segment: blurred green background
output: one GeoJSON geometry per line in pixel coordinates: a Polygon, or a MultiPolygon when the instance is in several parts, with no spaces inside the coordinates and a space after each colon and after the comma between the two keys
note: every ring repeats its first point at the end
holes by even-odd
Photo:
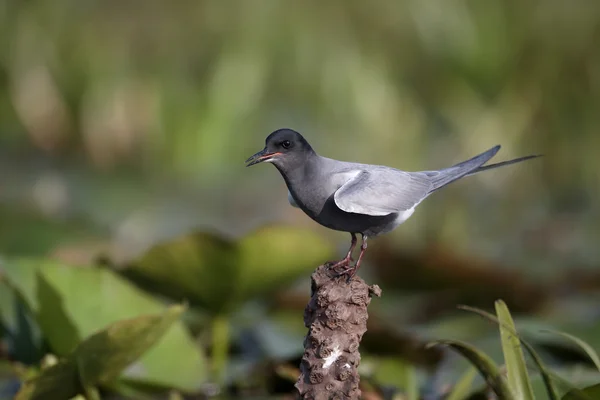
{"type": "MultiPolygon", "coordinates": [[[[320,154],[337,159],[383,164],[407,170],[444,168],[501,143],[497,161],[532,154],[545,154],[541,159],[481,174],[454,184],[422,203],[411,219],[390,234],[372,241],[359,275],[383,288],[383,298],[372,302],[370,328],[362,345],[377,367],[380,355],[427,366],[425,376],[437,371],[432,391],[453,380],[444,374],[462,373],[455,359],[445,368],[420,347],[422,342],[445,335],[484,341],[495,328],[456,310],[457,303],[492,308],[495,298],[503,298],[533,332],[548,324],[600,342],[600,246],[600,3],[594,0],[560,1],[481,1],[445,0],[292,2],[162,1],[0,1],[0,253],[8,263],[23,256],[71,265],[131,266],[156,244],[184,240],[150,263],[168,270],[151,274],[152,266],[126,269],[123,275],[147,292],[191,302],[193,314],[185,320],[190,332],[210,355],[216,331],[231,335],[232,359],[212,361],[216,371],[226,370],[230,387],[250,386],[261,393],[292,393],[292,381],[278,367],[294,368],[302,350],[302,310],[308,298],[308,277],[317,264],[344,254],[350,236],[321,227],[287,203],[287,189],[277,171],[268,165],[245,169],[243,160],[263,147],[265,137],[280,126],[300,130],[320,154]],[[181,268],[180,282],[166,288],[173,267],[181,268]],[[195,268],[202,269],[202,279],[186,288],[181,285],[197,276],[195,268]],[[263,377],[248,378],[259,360],[263,377]]],[[[558,357],[568,351],[546,343],[549,352],[564,366],[580,361],[576,356],[558,357]]],[[[394,373],[383,373],[378,379],[394,387],[394,373]]],[[[208,373],[196,391],[220,379],[208,373]]]]}

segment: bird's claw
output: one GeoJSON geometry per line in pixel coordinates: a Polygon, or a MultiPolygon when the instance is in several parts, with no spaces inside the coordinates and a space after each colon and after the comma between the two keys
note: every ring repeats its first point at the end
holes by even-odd
{"type": "Polygon", "coordinates": [[[352,257],[347,257],[343,259],[338,261],[329,261],[324,264],[330,269],[336,269],[340,267],[346,267],[351,263],[349,262],[354,261],[352,257]]]}
{"type": "Polygon", "coordinates": [[[356,265],[347,266],[347,267],[341,271],[337,272],[336,270],[336,277],[340,277],[346,275],[347,275],[348,281],[349,281],[353,278],[356,273],[357,269],[356,265]]]}

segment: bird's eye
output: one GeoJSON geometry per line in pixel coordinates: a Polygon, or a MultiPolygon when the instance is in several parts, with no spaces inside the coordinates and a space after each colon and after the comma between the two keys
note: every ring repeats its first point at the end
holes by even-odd
{"type": "Polygon", "coordinates": [[[281,146],[286,149],[290,148],[291,146],[291,142],[289,140],[285,140],[281,142],[281,146]]]}

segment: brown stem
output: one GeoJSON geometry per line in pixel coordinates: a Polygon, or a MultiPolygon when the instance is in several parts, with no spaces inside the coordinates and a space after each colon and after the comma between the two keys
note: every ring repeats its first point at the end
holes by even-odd
{"type": "Polygon", "coordinates": [[[304,319],[305,325],[309,330],[304,342],[305,352],[300,366],[301,374],[296,384],[297,389],[303,399],[359,399],[361,393],[358,386],[360,378],[357,369],[360,362],[359,344],[365,331],[368,317],[367,308],[372,296],[380,296],[381,290],[377,285],[369,286],[359,277],[338,277],[335,272],[323,265],[317,268],[311,277],[311,298],[305,310],[304,319]]]}

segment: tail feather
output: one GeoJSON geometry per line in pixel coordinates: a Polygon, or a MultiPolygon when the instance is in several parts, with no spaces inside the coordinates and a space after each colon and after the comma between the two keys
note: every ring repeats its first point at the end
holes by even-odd
{"type": "Polygon", "coordinates": [[[481,172],[513,164],[541,156],[539,155],[532,155],[498,163],[487,165],[483,165],[499,152],[501,146],[498,145],[470,159],[439,171],[432,171],[428,173],[432,179],[433,187],[430,192],[437,190],[463,177],[472,175],[481,172]]]}
{"type": "Polygon", "coordinates": [[[432,192],[452,182],[461,178],[480,167],[488,161],[499,151],[501,146],[498,145],[472,158],[444,169],[437,171],[432,171],[431,176],[433,187],[431,191],[432,192]]]}
{"type": "Polygon", "coordinates": [[[480,172],[497,168],[517,163],[531,159],[541,157],[544,155],[530,155],[506,161],[488,165],[482,166],[467,174],[464,176],[468,176],[476,174],[480,172]]]}

